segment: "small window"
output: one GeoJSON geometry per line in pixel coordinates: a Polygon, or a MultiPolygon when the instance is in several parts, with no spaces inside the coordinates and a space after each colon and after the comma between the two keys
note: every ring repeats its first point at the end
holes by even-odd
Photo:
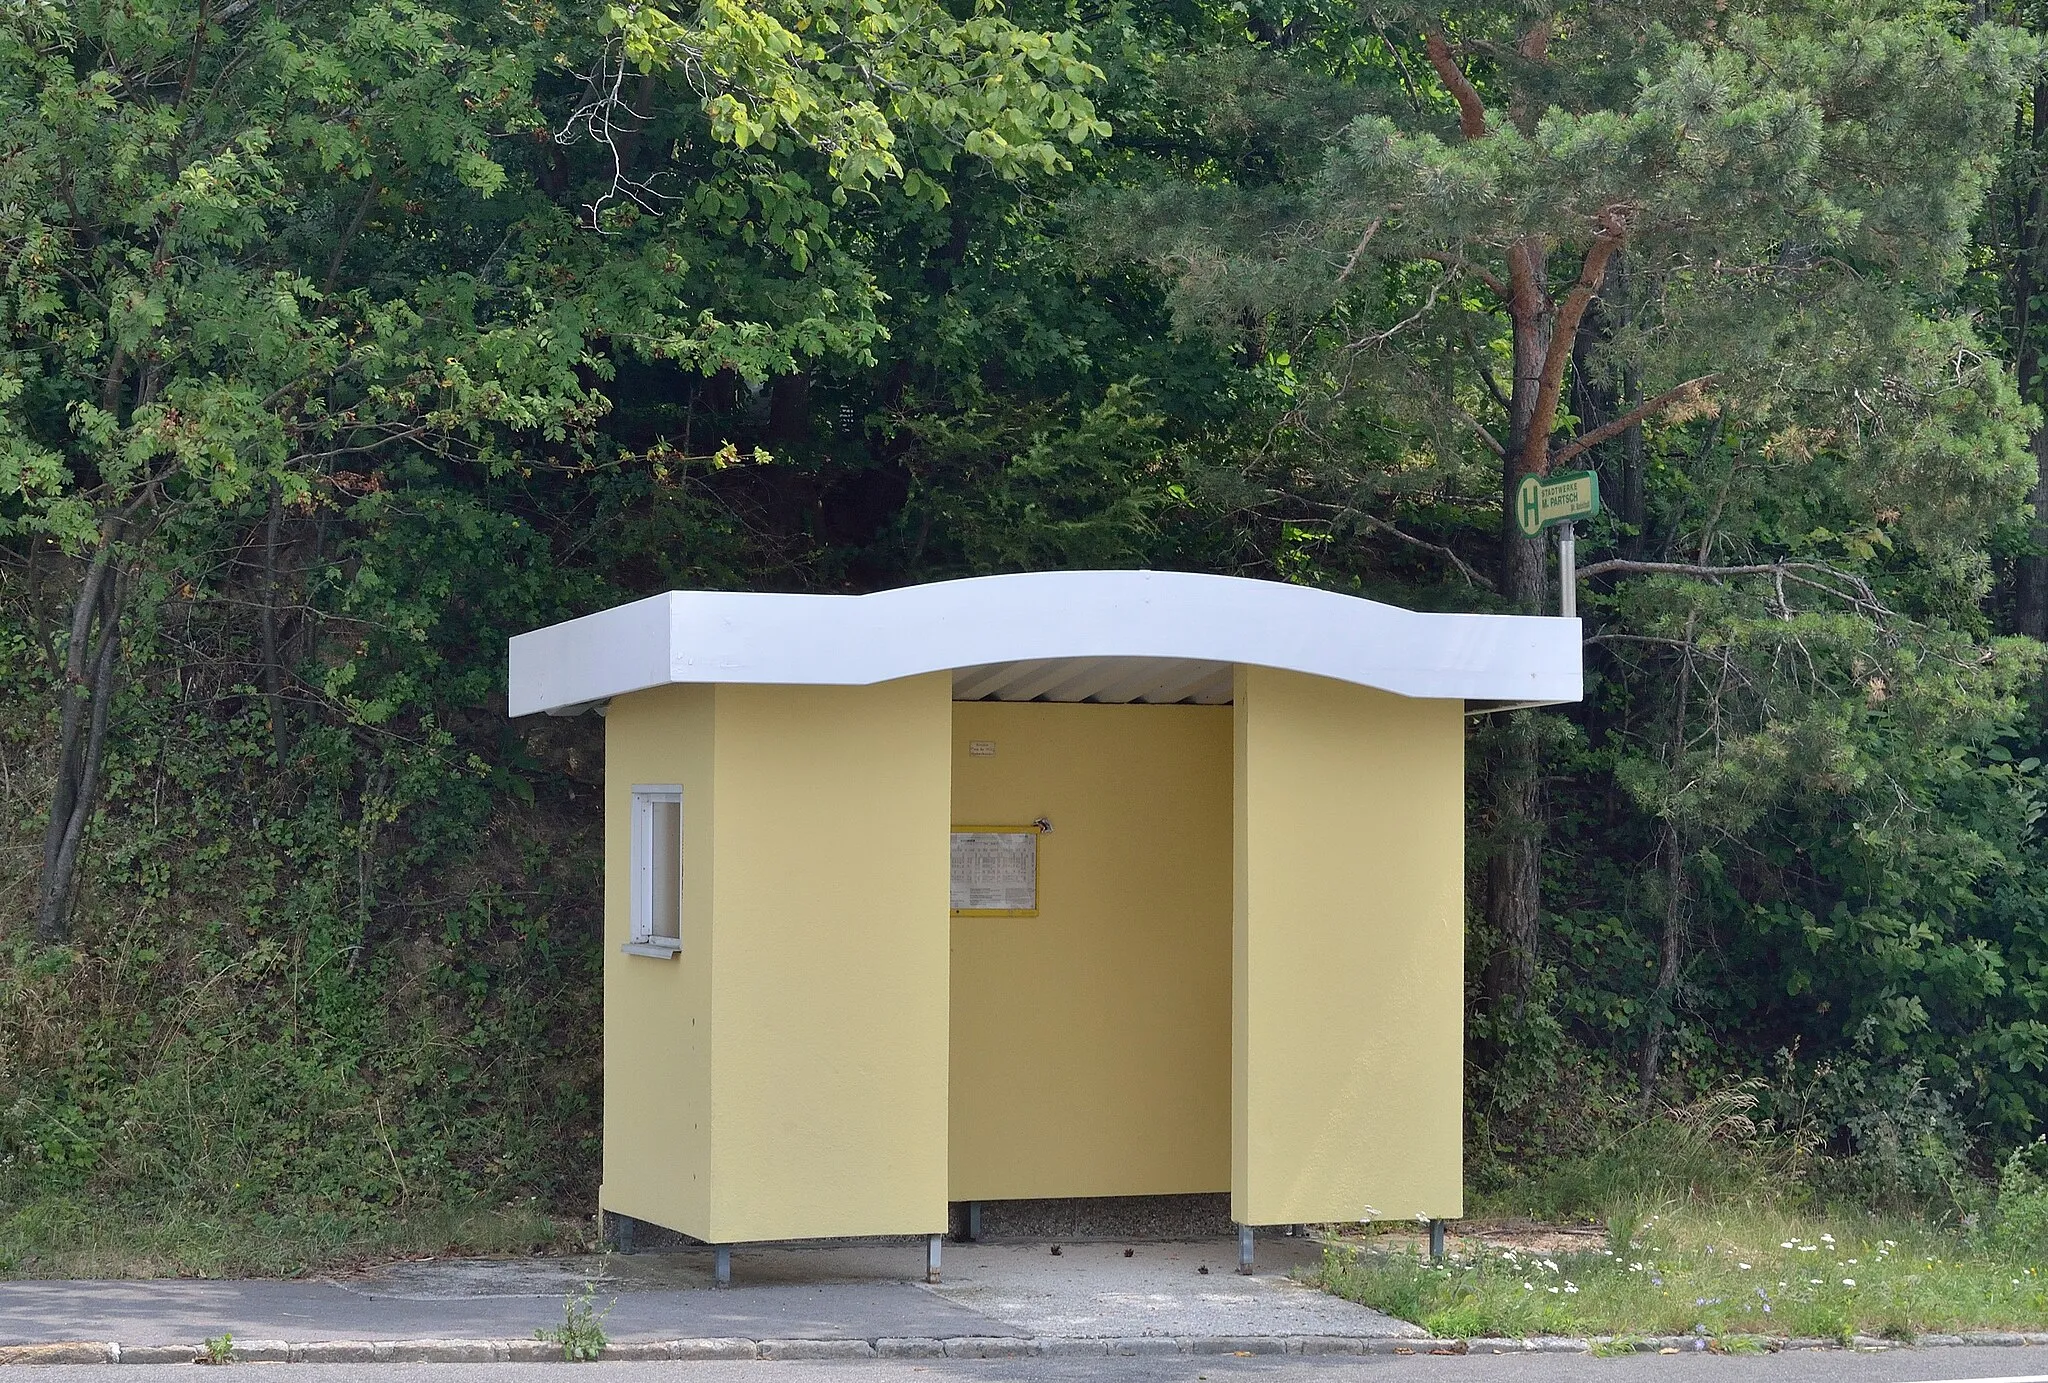
{"type": "Polygon", "coordinates": [[[629,953],[670,957],[681,951],[681,904],[683,873],[682,788],[671,785],[645,785],[632,788],[632,832],[630,868],[632,887],[631,939],[626,948],[629,953]]]}

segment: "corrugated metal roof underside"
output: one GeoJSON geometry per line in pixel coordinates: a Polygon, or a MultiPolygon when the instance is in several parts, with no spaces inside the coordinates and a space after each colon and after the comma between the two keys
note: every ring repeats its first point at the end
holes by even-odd
{"type": "Polygon", "coordinates": [[[1205,660],[1138,657],[1078,657],[1004,662],[957,669],[954,674],[954,701],[1043,701],[1058,702],[1229,705],[1233,699],[1233,664],[1205,660]]]}

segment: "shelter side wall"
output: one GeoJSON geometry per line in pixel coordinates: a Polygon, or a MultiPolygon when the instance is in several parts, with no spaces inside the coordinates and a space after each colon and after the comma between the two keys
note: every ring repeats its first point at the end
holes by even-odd
{"type": "Polygon", "coordinates": [[[721,686],[716,691],[718,802],[715,879],[713,1192],[708,1239],[728,1243],[794,1237],[942,1232],[946,1228],[947,966],[950,674],[934,674],[863,687],[721,686]]]}
{"type": "Polygon", "coordinates": [[[1235,677],[1235,896],[1232,1072],[1233,1216],[1243,1223],[1264,1224],[1409,1217],[1456,1218],[1462,1214],[1463,707],[1456,701],[1410,699],[1303,674],[1240,666],[1235,677]]]}
{"type": "Polygon", "coordinates": [[[714,781],[714,692],[710,687],[666,686],[614,698],[606,718],[603,1052],[603,1208],[703,1238],[710,1227],[711,1014],[714,781]],[[631,791],[634,785],[677,784],[683,788],[682,952],[671,960],[621,953],[630,936],[631,791]]]}
{"type": "Polygon", "coordinates": [[[954,1200],[1212,1192],[1228,1187],[1230,1171],[1230,873],[1231,713],[1228,707],[964,702],[953,707],[953,821],[956,826],[1022,825],[1046,816],[1055,828],[1040,839],[1039,909],[1036,917],[960,917],[952,920],[950,1197],[954,1200]],[[970,752],[975,741],[993,745],[994,754],[970,752]]]}

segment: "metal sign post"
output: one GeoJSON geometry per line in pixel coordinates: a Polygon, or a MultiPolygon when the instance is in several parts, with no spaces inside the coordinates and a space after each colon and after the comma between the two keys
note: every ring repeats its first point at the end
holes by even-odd
{"type": "Polygon", "coordinates": [[[1575,520],[1594,517],[1600,512],[1597,474],[1583,471],[1544,477],[1533,474],[1523,476],[1516,487],[1514,508],[1517,525],[1525,537],[1536,538],[1545,528],[1559,527],[1560,613],[1565,618],[1576,618],[1575,520]]]}
{"type": "Polygon", "coordinates": [[[1573,521],[1565,521],[1558,526],[1558,548],[1560,572],[1560,616],[1566,618],[1576,618],[1576,584],[1575,529],[1573,521]]]}

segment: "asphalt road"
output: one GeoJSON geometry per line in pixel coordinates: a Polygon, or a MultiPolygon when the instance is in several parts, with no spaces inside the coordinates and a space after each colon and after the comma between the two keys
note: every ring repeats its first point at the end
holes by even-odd
{"type": "MultiPolygon", "coordinates": [[[[1181,1358],[954,1360],[819,1362],[785,1361],[587,1364],[238,1365],[286,1383],[700,1383],[1076,1383],[1110,1378],[1120,1383],[2048,1383],[2048,1348],[1943,1348],[1865,1353],[1817,1349],[1753,1356],[1628,1356],[1617,1358],[1554,1355],[1181,1358]]],[[[51,1383],[192,1383],[195,1365],[59,1365],[51,1383]]]]}

